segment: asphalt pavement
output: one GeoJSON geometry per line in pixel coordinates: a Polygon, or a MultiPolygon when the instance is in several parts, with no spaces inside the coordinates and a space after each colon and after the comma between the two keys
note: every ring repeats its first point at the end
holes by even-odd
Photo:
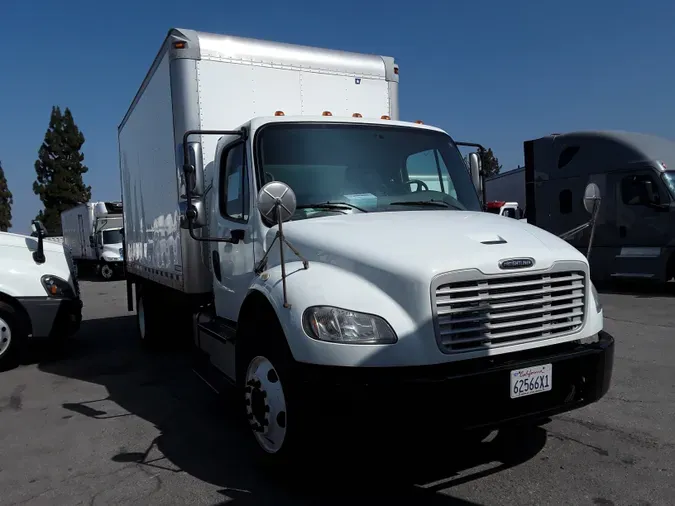
{"type": "Polygon", "coordinates": [[[142,351],[137,344],[134,316],[126,311],[124,282],[82,282],[85,320],[78,335],[62,349],[33,349],[18,368],[0,373],[0,505],[183,505],[242,505],[377,504],[382,503],[452,505],[675,505],[675,299],[673,295],[601,293],[606,315],[606,328],[617,340],[613,383],[608,395],[597,404],[555,418],[532,432],[465,446],[453,442],[440,424],[430,420],[429,431],[438,443],[398,452],[398,441],[393,441],[386,459],[354,453],[327,460],[321,457],[322,441],[316,441],[317,454],[306,467],[280,473],[262,467],[250,457],[248,435],[225,397],[216,396],[191,371],[184,353],[169,350],[155,355],[142,351]]]}

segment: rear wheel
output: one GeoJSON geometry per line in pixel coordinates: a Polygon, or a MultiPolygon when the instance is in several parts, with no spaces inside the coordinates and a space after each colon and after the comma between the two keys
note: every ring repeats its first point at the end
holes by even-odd
{"type": "Polygon", "coordinates": [[[142,285],[137,284],[136,305],[137,327],[138,333],[142,346],[148,348],[152,348],[156,346],[160,340],[161,332],[160,324],[161,320],[158,313],[156,304],[152,297],[151,290],[142,285]]]}

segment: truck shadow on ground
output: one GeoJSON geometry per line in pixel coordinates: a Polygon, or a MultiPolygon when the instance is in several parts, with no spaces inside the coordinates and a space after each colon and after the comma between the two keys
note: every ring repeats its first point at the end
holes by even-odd
{"type": "MultiPolygon", "coordinates": [[[[476,503],[452,497],[452,488],[502,471],[531,459],[545,446],[547,435],[543,428],[531,429],[525,438],[498,437],[485,442],[466,445],[457,440],[451,450],[449,435],[437,421],[430,421],[429,438],[375,444],[366,450],[352,441],[340,452],[328,458],[317,454],[297,468],[283,472],[266,469],[251,457],[249,434],[228,399],[233,393],[217,396],[194,375],[184,353],[174,349],[149,355],[137,344],[133,316],[84,321],[79,335],[57,354],[44,358],[39,365],[41,370],[53,374],[102,385],[109,394],[104,398],[62,404],[71,416],[89,417],[94,420],[109,420],[113,418],[138,417],[153,424],[160,434],[135,448],[136,441],[120,441],[121,452],[106,457],[121,465],[144,466],[164,475],[169,481],[171,473],[186,473],[197,479],[220,487],[224,504],[233,499],[235,504],[341,504],[347,501],[354,504],[370,504],[374,501],[395,501],[401,504],[435,504],[472,506],[476,503]],[[360,450],[357,455],[352,453],[357,446],[360,450]]],[[[316,450],[320,451],[324,445],[317,441],[316,450]]]]}

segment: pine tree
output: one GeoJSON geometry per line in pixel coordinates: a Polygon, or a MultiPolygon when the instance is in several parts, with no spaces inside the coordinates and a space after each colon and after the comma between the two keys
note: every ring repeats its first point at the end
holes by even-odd
{"type": "MultiPolygon", "coordinates": [[[[486,179],[495,176],[499,174],[502,167],[497,158],[490,147],[486,150],[481,152],[481,163],[482,169],[486,179]]],[[[469,166],[468,155],[462,157],[468,169],[469,166]]]]}
{"type": "Polygon", "coordinates": [[[494,154],[491,148],[486,149],[488,150],[482,152],[481,166],[486,179],[495,176],[499,174],[502,167],[499,163],[498,158],[494,154]]]}
{"type": "Polygon", "coordinates": [[[13,202],[13,197],[11,191],[9,191],[8,184],[0,161],[0,231],[7,232],[11,226],[11,220],[12,216],[11,209],[13,202]]]}
{"type": "Polygon", "coordinates": [[[83,164],[84,156],[80,150],[85,141],[84,137],[75,123],[68,107],[62,115],[59,106],[53,106],[49,126],[46,132],[44,140],[38,152],[38,158],[34,165],[37,177],[33,185],[33,192],[39,196],[44,206],[36,218],[43,223],[50,235],[62,235],[60,216],[62,212],[82,203],[88,202],[91,197],[91,187],[84,184],[82,177],[89,169],[83,164]]]}

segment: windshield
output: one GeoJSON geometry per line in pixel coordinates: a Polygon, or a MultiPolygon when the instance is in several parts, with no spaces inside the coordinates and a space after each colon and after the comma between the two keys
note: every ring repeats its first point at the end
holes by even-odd
{"type": "Polygon", "coordinates": [[[673,199],[675,200],[675,171],[668,171],[663,174],[663,177],[670,192],[673,199]]]}
{"type": "Polygon", "coordinates": [[[113,229],[111,230],[106,230],[102,232],[103,240],[103,244],[118,244],[123,242],[122,234],[121,229],[113,229]]]}
{"type": "Polygon", "coordinates": [[[436,131],[415,128],[346,124],[297,124],[279,123],[265,126],[257,136],[258,165],[266,183],[275,179],[288,184],[297,195],[298,209],[295,219],[335,213],[407,211],[416,209],[459,210],[481,211],[478,197],[470,178],[467,167],[455,145],[447,135],[436,131]]]}

